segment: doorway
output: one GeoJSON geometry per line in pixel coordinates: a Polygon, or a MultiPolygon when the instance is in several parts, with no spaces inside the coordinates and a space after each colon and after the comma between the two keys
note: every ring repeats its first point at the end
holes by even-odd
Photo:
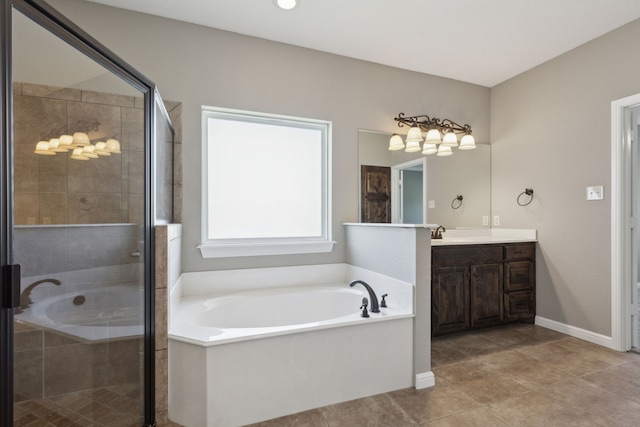
{"type": "Polygon", "coordinates": [[[611,128],[612,132],[612,159],[611,204],[612,208],[611,225],[611,276],[612,348],[620,351],[637,350],[640,342],[638,322],[640,318],[638,304],[639,295],[638,282],[640,263],[638,259],[640,252],[638,245],[640,241],[639,235],[640,214],[640,166],[638,145],[638,125],[640,113],[640,93],[612,102],[611,128]]]}
{"type": "Polygon", "coordinates": [[[391,167],[391,215],[393,223],[410,224],[424,224],[427,222],[426,215],[426,202],[427,198],[426,191],[427,186],[426,177],[426,169],[427,163],[426,156],[415,160],[396,165],[391,167]]]}

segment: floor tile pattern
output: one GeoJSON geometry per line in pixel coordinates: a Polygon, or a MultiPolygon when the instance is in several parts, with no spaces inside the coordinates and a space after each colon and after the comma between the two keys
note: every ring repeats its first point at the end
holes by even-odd
{"type": "Polygon", "coordinates": [[[36,400],[27,400],[17,403],[14,408],[14,427],[98,427],[102,426],[119,427],[140,427],[143,423],[139,408],[140,396],[140,388],[138,384],[112,386],[58,395],[47,398],[36,400]]]}
{"type": "Polygon", "coordinates": [[[444,427],[476,426],[480,427],[505,426],[545,427],[586,426],[618,427],[640,426],[640,353],[621,353],[534,325],[517,324],[503,327],[439,338],[432,340],[432,369],[436,377],[436,386],[425,390],[405,389],[324,407],[252,425],[252,427],[352,427],[362,426],[393,427],[415,426],[444,427]]]}

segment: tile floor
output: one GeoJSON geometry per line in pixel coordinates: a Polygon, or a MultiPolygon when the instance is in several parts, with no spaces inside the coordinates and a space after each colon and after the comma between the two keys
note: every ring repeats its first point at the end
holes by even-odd
{"type": "Polygon", "coordinates": [[[424,390],[406,389],[333,405],[256,424],[252,427],[327,427],[386,426],[393,427],[416,426],[443,427],[477,426],[481,427],[502,426],[640,426],[640,353],[621,353],[534,325],[517,324],[503,327],[435,339],[432,343],[432,368],[436,378],[436,387],[424,390]]]}
{"type": "Polygon", "coordinates": [[[106,387],[78,392],[62,394],[48,398],[35,400],[29,400],[17,403],[14,408],[14,427],[94,427],[105,426],[140,427],[142,423],[142,417],[140,413],[140,388],[138,384],[131,384],[106,387]]]}

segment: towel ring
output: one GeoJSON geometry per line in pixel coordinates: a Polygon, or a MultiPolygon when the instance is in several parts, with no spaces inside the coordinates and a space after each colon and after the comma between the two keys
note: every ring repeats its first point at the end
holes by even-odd
{"type": "Polygon", "coordinates": [[[456,209],[460,208],[462,204],[463,197],[462,195],[458,195],[452,200],[451,205],[452,209],[456,209]]]}
{"type": "Polygon", "coordinates": [[[532,202],[533,198],[533,193],[534,193],[533,189],[527,188],[526,188],[524,192],[520,193],[518,197],[517,196],[517,201],[518,205],[522,206],[526,206],[530,204],[532,202]],[[524,194],[524,196],[529,196],[529,200],[523,203],[521,202],[521,198],[524,194]]]}

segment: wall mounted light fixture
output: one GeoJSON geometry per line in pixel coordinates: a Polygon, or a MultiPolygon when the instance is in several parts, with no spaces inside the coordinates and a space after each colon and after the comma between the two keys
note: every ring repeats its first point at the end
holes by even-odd
{"type": "Polygon", "coordinates": [[[403,149],[407,152],[416,152],[420,151],[426,155],[435,154],[438,156],[448,156],[453,154],[452,147],[456,147],[461,150],[468,150],[476,148],[475,142],[470,125],[460,125],[449,119],[432,118],[426,115],[405,117],[403,113],[399,113],[398,117],[393,119],[398,122],[398,127],[410,126],[406,139],[406,147],[400,135],[393,135],[390,141],[389,150],[394,151],[403,149]],[[422,132],[426,132],[423,145],[421,148],[419,143],[423,141],[422,132]],[[458,135],[463,136],[458,144],[458,135]]]}
{"type": "Polygon", "coordinates": [[[41,140],[36,145],[34,153],[41,155],[47,155],[51,156],[57,153],[67,152],[71,151],[70,159],[79,160],[86,160],[98,158],[100,156],[109,156],[113,153],[121,153],[119,140],[113,139],[109,139],[106,141],[98,141],[93,146],[87,132],[98,131],[100,124],[95,118],[93,121],[81,121],[75,124],[72,128],[78,131],[70,135],[65,132],[65,127],[57,129],[45,134],[41,134],[41,140]]]}

